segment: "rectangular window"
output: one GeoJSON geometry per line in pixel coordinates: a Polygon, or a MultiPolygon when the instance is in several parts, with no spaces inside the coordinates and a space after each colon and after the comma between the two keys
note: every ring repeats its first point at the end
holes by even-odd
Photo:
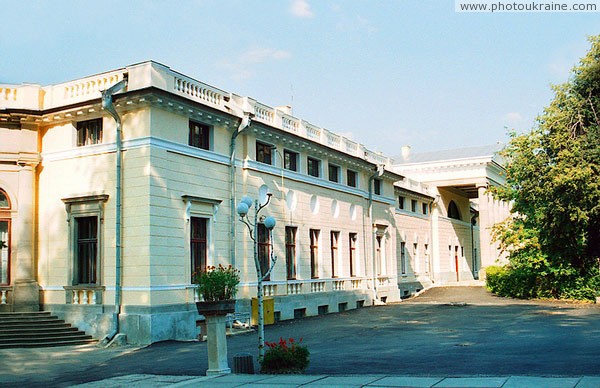
{"type": "Polygon", "coordinates": [[[382,191],[382,181],[379,179],[375,179],[373,180],[374,190],[374,194],[379,195],[381,195],[382,191]]]}
{"type": "Polygon", "coordinates": [[[265,144],[257,141],[256,144],[256,160],[259,162],[271,165],[272,163],[272,154],[273,146],[271,145],[265,144]]]}
{"type": "Polygon", "coordinates": [[[340,233],[341,232],[335,231],[331,231],[330,233],[331,247],[331,265],[332,277],[337,277],[337,265],[336,265],[338,258],[338,244],[340,233]]]}
{"type": "Polygon", "coordinates": [[[194,280],[194,272],[206,271],[207,263],[208,249],[207,230],[208,218],[192,217],[190,219],[190,257],[192,277],[192,283],[194,280]]]}
{"type": "Polygon", "coordinates": [[[405,242],[401,242],[400,247],[400,253],[401,269],[401,273],[406,275],[407,271],[406,252],[406,244],[405,242]]]}
{"type": "Polygon", "coordinates": [[[98,144],[102,143],[102,118],[101,118],[78,122],[77,125],[77,146],[85,146],[94,144],[98,144]]]}
{"type": "Polygon", "coordinates": [[[90,216],[88,217],[79,217],[75,218],[76,226],[76,274],[75,278],[76,284],[97,284],[98,258],[98,216],[90,216]]]}
{"type": "Polygon", "coordinates": [[[333,165],[329,164],[328,167],[328,177],[329,181],[339,183],[340,177],[339,178],[340,172],[340,167],[333,165]]]}
{"type": "Polygon", "coordinates": [[[358,233],[349,233],[349,258],[350,276],[355,278],[356,274],[356,266],[354,262],[356,256],[357,234],[358,233]]]}
{"type": "Polygon", "coordinates": [[[422,206],[422,211],[424,215],[427,215],[428,213],[428,205],[427,203],[423,203],[422,206]]]}
{"type": "Polygon", "coordinates": [[[430,271],[430,257],[429,246],[428,244],[424,244],[425,263],[425,270],[428,274],[430,271]]]}
{"type": "Polygon", "coordinates": [[[189,123],[189,145],[195,147],[207,150],[211,149],[210,148],[210,126],[203,124],[190,120],[189,123]]]}
{"type": "Polygon", "coordinates": [[[357,172],[351,170],[347,170],[347,185],[351,187],[357,187],[357,172]]]}
{"type": "Polygon", "coordinates": [[[414,269],[416,273],[419,273],[420,271],[420,260],[418,248],[418,243],[413,243],[413,253],[414,269]]]}
{"type": "Polygon", "coordinates": [[[286,257],[287,279],[292,280],[296,279],[296,239],[297,227],[286,226],[285,231],[286,257]]]}
{"type": "Polygon", "coordinates": [[[284,168],[288,170],[294,171],[298,171],[297,166],[298,157],[298,153],[287,150],[284,150],[284,168]]]}
{"type": "Polygon", "coordinates": [[[382,275],[384,272],[382,260],[382,236],[378,235],[376,237],[376,262],[377,272],[378,276],[382,275]]]}
{"type": "Polygon", "coordinates": [[[319,277],[318,260],[319,238],[320,230],[311,229],[309,230],[310,240],[310,254],[311,278],[315,279],[319,277]]]}
{"type": "Polygon", "coordinates": [[[316,159],[309,157],[307,159],[307,170],[309,175],[316,177],[320,177],[320,161],[316,159]]]}
{"type": "MultiPolygon", "coordinates": [[[[269,231],[264,224],[258,224],[257,232],[258,246],[258,256],[262,277],[266,274],[269,269],[270,265],[270,240],[269,231]]],[[[270,280],[270,276],[263,279],[267,281],[270,280]]]]}
{"type": "Polygon", "coordinates": [[[403,196],[399,196],[398,199],[398,208],[402,210],[406,209],[405,208],[405,197],[403,196]]]}
{"type": "MultiPolygon", "coordinates": [[[[9,273],[10,267],[9,263],[10,231],[10,220],[0,220],[0,285],[10,283],[10,277],[9,273]]],[[[2,207],[2,203],[0,201],[0,207],[2,207]]]]}
{"type": "Polygon", "coordinates": [[[417,211],[417,204],[418,204],[417,200],[413,200],[415,199],[411,200],[411,211],[416,213],[417,211]]]}

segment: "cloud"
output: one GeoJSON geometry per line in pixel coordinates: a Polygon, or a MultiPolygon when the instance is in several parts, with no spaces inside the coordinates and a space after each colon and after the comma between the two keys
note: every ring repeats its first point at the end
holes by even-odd
{"type": "Polygon", "coordinates": [[[293,0],[291,4],[290,9],[291,14],[297,17],[302,18],[310,18],[314,16],[314,15],[309,3],[305,0],[293,0]]]}
{"type": "Polygon", "coordinates": [[[516,112],[510,112],[506,114],[505,114],[503,118],[509,125],[515,125],[520,123],[523,121],[523,117],[520,113],[516,112]]]}
{"type": "Polygon", "coordinates": [[[241,55],[240,62],[244,64],[253,64],[262,63],[266,62],[270,60],[280,60],[289,58],[292,55],[287,51],[270,48],[253,48],[246,51],[241,55]]]}
{"type": "Polygon", "coordinates": [[[231,78],[237,81],[242,81],[250,79],[254,76],[256,68],[260,65],[265,63],[284,60],[291,57],[291,53],[287,51],[272,48],[258,47],[253,47],[241,53],[237,60],[232,62],[224,61],[220,62],[219,65],[231,71],[231,78]]]}

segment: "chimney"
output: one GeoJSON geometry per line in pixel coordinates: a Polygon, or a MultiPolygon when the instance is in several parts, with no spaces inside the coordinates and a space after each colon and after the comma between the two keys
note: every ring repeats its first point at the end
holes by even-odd
{"type": "Polygon", "coordinates": [[[411,147],[407,145],[401,147],[401,153],[402,161],[407,161],[409,158],[410,157],[411,147]]]}

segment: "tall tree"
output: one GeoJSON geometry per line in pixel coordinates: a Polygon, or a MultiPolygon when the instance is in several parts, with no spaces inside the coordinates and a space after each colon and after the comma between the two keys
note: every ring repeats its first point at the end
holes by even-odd
{"type": "Polygon", "coordinates": [[[534,257],[546,259],[545,267],[564,274],[583,276],[589,275],[597,269],[600,251],[600,35],[589,38],[591,49],[578,65],[574,67],[567,82],[553,87],[555,98],[538,118],[535,126],[528,134],[511,133],[511,141],[503,152],[507,162],[507,185],[494,191],[501,199],[512,201],[514,218],[499,229],[497,236],[510,252],[511,265],[524,265],[534,257]]]}

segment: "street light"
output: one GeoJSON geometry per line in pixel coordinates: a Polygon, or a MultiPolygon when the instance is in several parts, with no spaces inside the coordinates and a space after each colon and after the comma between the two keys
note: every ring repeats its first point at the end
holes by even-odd
{"type": "MultiPolygon", "coordinates": [[[[248,196],[244,196],[236,208],[237,213],[241,222],[245,224],[248,228],[250,237],[253,241],[253,253],[255,266],[257,274],[257,293],[258,323],[259,359],[264,358],[264,323],[263,300],[263,282],[270,274],[276,262],[277,258],[273,253],[272,246],[270,250],[270,259],[269,266],[265,274],[263,274],[258,255],[258,243],[257,228],[259,224],[259,212],[269,204],[273,193],[267,193],[267,199],[264,204],[260,204],[258,200],[253,200],[248,196]],[[248,214],[252,206],[254,206],[254,219],[252,223],[249,219],[248,214]]],[[[276,224],[275,218],[271,216],[261,217],[260,220],[267,229],[269,233],[269,241],[272,242],[272,231],[276,224]]]]}

